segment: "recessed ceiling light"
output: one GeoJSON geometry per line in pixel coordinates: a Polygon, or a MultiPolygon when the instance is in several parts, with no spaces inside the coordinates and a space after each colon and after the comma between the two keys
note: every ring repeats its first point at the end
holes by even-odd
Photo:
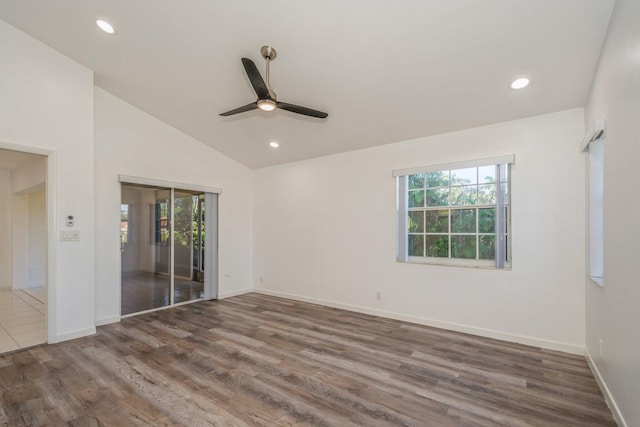
{"type": "Polygon", "coordinates": [[[111,35],[115,34],[115,30],[113,26],[108,22],[104,20],[100,19],[96,19],[96,24],[100,29],[106,33],[111,35]]]}
{"type": "Polygon", "coordinates": [[[526,87],[530,84],[530,80],[526,77],[521,77],[514,80],[511,84],[511,88],[517,90],[522,89],[526,87]]]}
{"type": "Polygon", "coordinates": [[[269,145],[273,148],[277,148],[279,147],[279,143],[277,142],[270,142],[269,145]]]}

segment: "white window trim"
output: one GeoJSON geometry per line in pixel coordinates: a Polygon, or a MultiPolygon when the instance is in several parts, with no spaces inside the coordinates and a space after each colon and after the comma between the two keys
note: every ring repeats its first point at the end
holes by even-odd
{"type": "MultiPolygon", "coordinates": [[[[427,257],[420,257],[408,256],[406,261],[402,261],[409,263],[448,266],[454,266],[487,269],[497,269],[496,264],[494,260],[482,260],[458,258],[449,258],[427,257]]],[[[510,263],[506,263],[505,267],[499,268],[501,269],[510,270],[510,263]]]]}
{"type": "Polygon", "coordinates": [[[133,184],[171,188],[175,188],[183,190],[196,191],[206,193],[222,194],[222,188],[212,187],[195,184],[182,183],[141,177],[132,176],[120,174],[119,177],[119,182],[126,184],[133,184]]]}
{"type": "MultiPolygon", "coordinates": [[[[396,238],[397,246],[396,260],[400,262],[435,265],[439,265],[511,270],[511,261],[505,261],[506,250],[510,252],[511,248],[506,248],[505,235],[501,236],[501,242],[496,242],[496,260],[486,260],[455,258],[425,257],[414,257],[408,255],[408,242],[407,219],[409,210],[408,205],[408,183],[407,177],[411,175],[432,172],[487,166],[498,166],[497,182],[500,183],[500,175],[504,173],[505,164],[515,164],[515,154],[503,156],[458,162],[393,170],[391,175],[397,179],[397,234],[396,238]]],[[[496,209],[497,224],[496,229],[504,229],[506,219],[497,212],[501,209],[496,209]]],[[[497,196],[496,205],[502,204],[501,198],[497,196]]],[[[510,239],[512,233],[510,227],[507,233],[510,239]]],[[[510,195],[511,172],[508,183],[510,195]]]]}
{"type": "Polygon", "coordinates": [[[395,177],[447,170],[462,169],[476,167],[489,166],[503,164],[511,164],[515,163],[515,155],[507,155],[503,156],[465,161],[434,165],[424,166],[402,169],[392,170],[392,176],[395,177]]]}

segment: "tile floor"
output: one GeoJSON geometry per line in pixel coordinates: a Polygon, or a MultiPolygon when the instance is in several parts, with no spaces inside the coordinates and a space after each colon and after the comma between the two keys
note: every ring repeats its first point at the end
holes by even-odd
{"type": "Polygon", "coordinates": [[[27,290],[18,290],[4,289],[0,290],[0,354],[44,343],[46,342],[45,304],[45,288],[32,288],[27,290]]]}

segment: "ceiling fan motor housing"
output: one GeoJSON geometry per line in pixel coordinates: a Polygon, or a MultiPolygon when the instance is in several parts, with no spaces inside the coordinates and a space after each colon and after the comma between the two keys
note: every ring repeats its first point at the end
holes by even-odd
{"type": "Polygon", "coordinates": [[[277,56],[277,51],[273,48],[270,46],[262,46],[261,49],[261,54],[265,59],[274,60],[277,56]]]}

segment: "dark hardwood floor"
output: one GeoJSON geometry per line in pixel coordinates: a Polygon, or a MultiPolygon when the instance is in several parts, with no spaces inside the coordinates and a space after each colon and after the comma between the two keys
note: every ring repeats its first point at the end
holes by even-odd
{"type": "Polygon", "coordinates": [[[584,358],[582,357],[278,298],[249,294],[219,301],[201,302],[125,319],[120,323],[99,327],[97,335],[53,345],[37,347],[0,357],[0,425],[132,426],[137,425],[233,426],[256,425],[378,426],[395,425],[437,426],[612,426],[616,425],[584,358]]]}

